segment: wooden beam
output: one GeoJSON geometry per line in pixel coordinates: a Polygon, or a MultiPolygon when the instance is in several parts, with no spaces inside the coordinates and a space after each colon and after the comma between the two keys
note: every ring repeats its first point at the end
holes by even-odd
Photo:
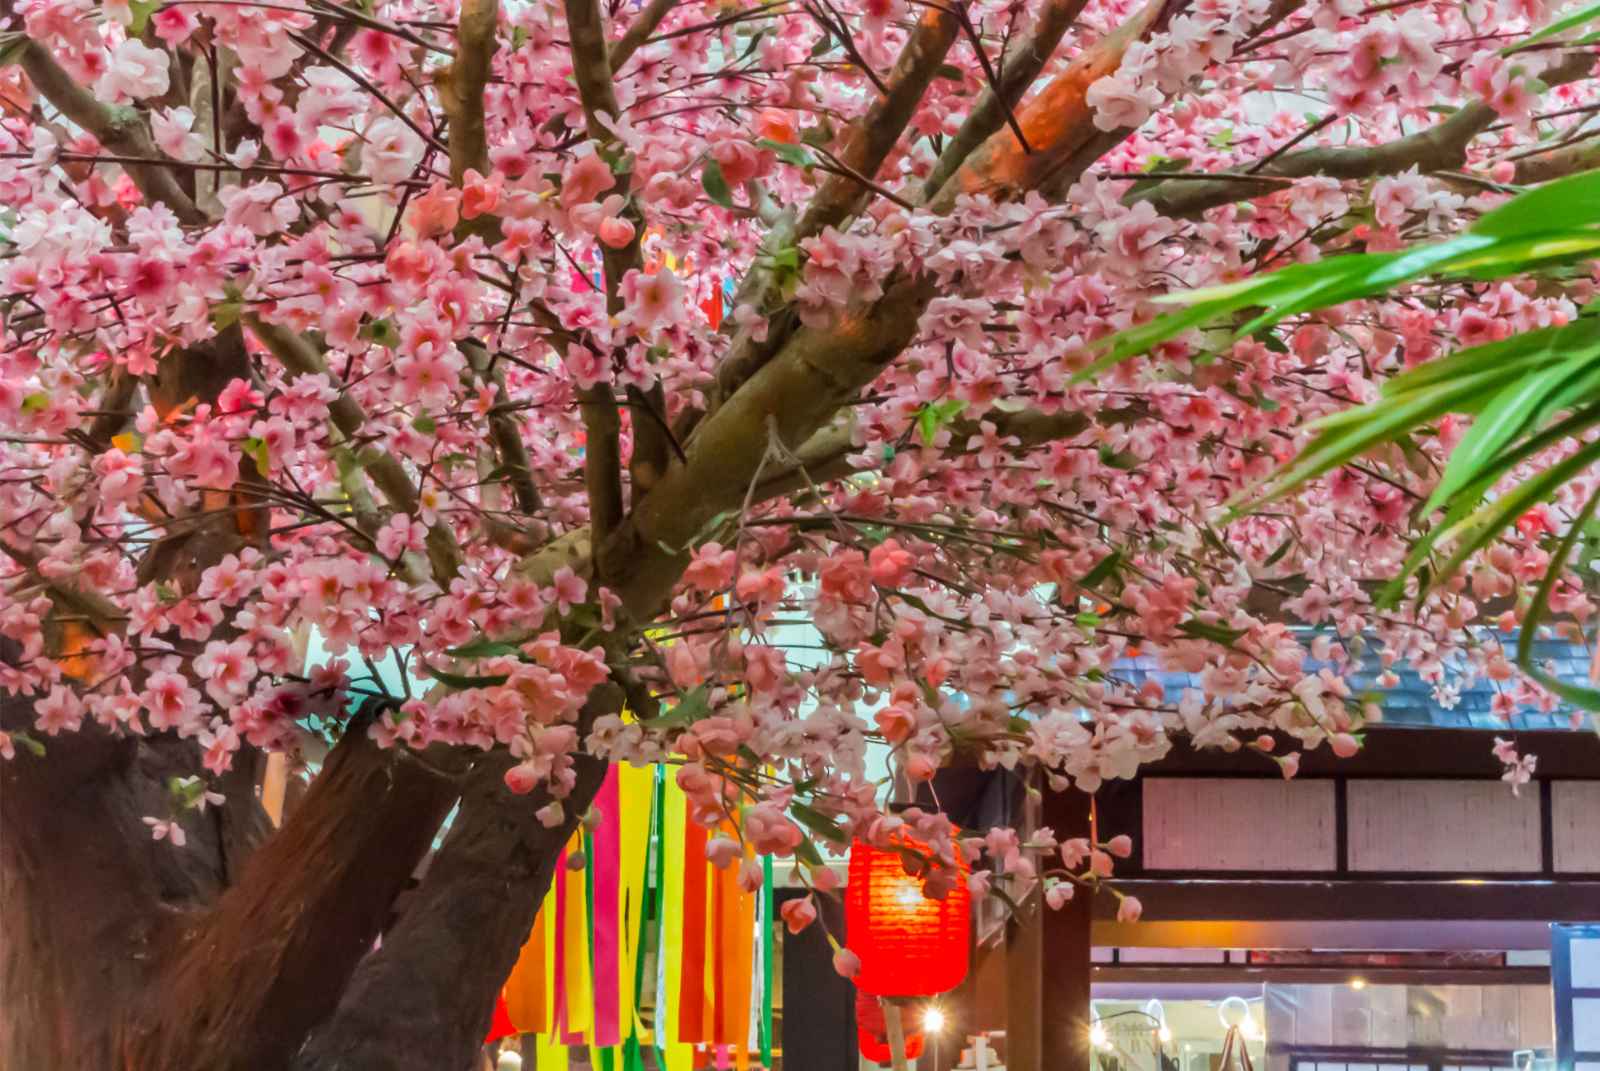
{"type": "Polygon", "coordinates": [[[1273,967],[1215,964],[1141,964],[1116,966],[1098,965],[1092,970],[1095,984],[1131,983],[1152,985],[1221,983],[1245,985],[1262,983],[1343,985],[1359,975],[1369,985],[1549,985],[1551,968],[1541,966],[1481,968],[1477,969],[1443,968],[1303,967],[1273,967]]]}
{"type": "MultiPolygon", "coordinates": [[[[1492,753],[1493,732],[1475,729],[1413,728],[1380,725],[1366,730],[1363,750],[1349,759],[1337,759],[1327,747],[1302,753],[1299,777],[1360,777],[1500,779],[1504,769],[1492,753]]],[[[1502,735],[1513,737],[1522,753],[1538,755],[1537,776],[1542,779],[1593,779],[1600,770],[1600,733],[1558,730],[1516,731],[1507,729],[1502,735]]],[[[1181,738],[1166,757],[1140,767],[1141,776],[1217,775],[1279,777],[1278,765],[1252,751],[1194,750],[1181,738]]],[[[1299,747],[1298,742],[1277,733],[1279,754],[1299,747]]]]}
{"type": "MultiPolygon", "coordinates": [[[[1400,921],[1409,919],[1479,921],[1600,921],[1600,880],[1517,881],[1329,880],[1134,879],[1116,882],[1119,889],[1142,900],[1145,918],[1152,921],[1400,921]]],[[[1114,919],[1116,904],[1096,897],[1095,914],[1098,919],[1114,919]]]]}

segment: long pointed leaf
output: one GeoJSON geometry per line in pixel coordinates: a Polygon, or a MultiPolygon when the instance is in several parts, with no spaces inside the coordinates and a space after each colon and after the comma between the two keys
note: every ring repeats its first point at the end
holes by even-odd
{"type": "Polygon", "coordinates": [[[1565,227],[1577,227],[1600,222],[1600,171],[1588,171],[1547,183],[1526,192],[1480,218],[1471,229],[1471,233],[1504,237],[1524,236],[1549,229],[1551,221],[1558,221],[1565,227]]]}
{"type": "Polygon", "coordinates": [[[1515,45],[1502,50],[1501,55],[1508,56],[1554,36],[1600,17],[1600,3],[1582,9],[1547,26],[1532,34],[1515,45]]]}
{"type": "Polygon", "coordinates": [[[1532,640],[1548,608],[1549,598],[1570,557],[1574,545],[1600,503],[1600,490],[1596,490],[1570,525],[1555,554],[1524,617],[1517,653],[1517,663],[1524,672],[1550,691],[1585,709],[1600,710],[1600,690],[1561,681],[1532,664],[1532,640]]]}
{"type": "Polygon", "coordinates": [[[1488,369],[1443,385],[1434,390],[1416,393],[1399,399],[1382,399],[1356,410],[1362,417],[1337,430],[1325,433],[1310,443],[1293,462],[1281,470],[1269,483],[1262,498],[1253,500],[1258,506],[1277,500],[1301,484],[1355,458],[1373,447],[1421,424],[1425,424],[1452,411],[1460,404],[1503,376],[1497,369],[1488,369]]]}
{"type": "Polygon", "coordinates": [[[1600,457],[1600,442],[1588,444],[1577,452],[1534,475],[1444,533],[1444,541],[1459,540],[1456,548],[1441,570],[1441,577],[1453,574],[1465,560],[1495,537],[1517,517],[1554,492],[1558,487],[1579,475],[1600,457]]]}
{"type": "Polygon", "coordinates": [[[1494,457],[1538,418],[1545,400],[1566,381],[1584,368],[1588,354],[1579,354],[1562,363],[1550,366],[1515,381],[1491,400],[1452,451],[1444,473],[1424,508],[1425,513],[1431,512],[1460,488],[1477,477],[1481,466],[1494,457]]]}

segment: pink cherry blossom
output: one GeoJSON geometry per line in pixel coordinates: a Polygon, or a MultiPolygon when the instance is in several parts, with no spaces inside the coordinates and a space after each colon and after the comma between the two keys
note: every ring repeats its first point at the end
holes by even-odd
{"type": "Polygon", "coordinates": [[[799,934],[814,922],[817,916],[816,908],[810,895],[802,898],[788,900],[781,905],[780,914],[790,934],[799,934]]]}

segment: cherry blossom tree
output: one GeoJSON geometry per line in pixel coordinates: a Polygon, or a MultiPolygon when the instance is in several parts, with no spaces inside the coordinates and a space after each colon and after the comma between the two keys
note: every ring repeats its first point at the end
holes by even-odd
{"type": "MultiPolygon", "coordinates": [[[[1593,167],[1594,55],[1583,24],[1544,0],[1172,0],[621,2],[238,0],[21,0],[1,38],[5,460],[0,490],[0,906],[0,1060],[17,1068],[466,1068],[557,860],[611,762],[671,761],[718,861],[736,865],[740,838],[827,889],[824,850],[914,832],[931,896],[947,888],[964,851],[978,892],[1039,880],[1050,904],[1106,879],[1126,846],[1059,829],[966,836],[938,814],[893,809],[866,756],[882,746],[901,780],[920,783],[951,762],[1028,767],[1059,791],[1128,776],[1174,744],[1251,750],[1292,777],[1302,747],[1353,753],[1379,706],[1350,692],[1344,668],[1374,643],[1449,694],[1467,676],[1503,681],[1504,713],[1558,701],[1513,668],[1487,620],[1513,625],[1587,485],[1579,479],[1412,606],[1378,610],[1372,593],[1408,556],[1411,515],[1464,426],[1452,416],[1384,458],[1342,466],[1269,510],[1235,517],[1226,505],[1296,453],[1312,420],[1368,399],[1393,375],[1450,348],[1571,321],[1593,286],[1584,272],[1377,297],[1352,312],[1289,315],[1221,346],[1193,332],[1081,382],[1105,337],[1149,320],[1159,296],[1323,256],[1456,232],[1518,189],[1593,167]],[[313,760],[317,774],[275,830],[256,801],[265,755],[313,760]],[[1136,651],[1202,681],[1176,695],[1118,674],[1136,651]],[[426,874],[395,917],[397,896],[431,852],[426,874]]],[[[1554,608],[1580,625],[1593,606],[1575,578],[1554,608]]]]}

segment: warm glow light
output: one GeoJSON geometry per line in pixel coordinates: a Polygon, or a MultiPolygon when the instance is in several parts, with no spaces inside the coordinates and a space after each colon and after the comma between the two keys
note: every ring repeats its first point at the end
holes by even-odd
{"type": "Polygon", "coordinates": [[[938,1007],[929,1007],[924,1014],[923,1021],[924,1029],[928,1034],[937,1033],[942,1030],[945,1024],[945,1016],[938,1007]]]}
{"type": "Polygon", "coordinates": [[[1368,983],[1363,977],[1357,976],[1350,979],[1349,983],[1350,989],[1358,991],[1364,989],[1368,983]]]}
{"type": "Polygon", "coordinates": [[[1172,1035],[1168,1026],[1163,1022],[1157,1031],[1158,1040],[1164,1044],[1171,1043],[1172,1039],[1172,1035]]]}
{"type": "Polygon", "coordinates": [[[1101,1048],[1105,1048],[1109,1046],[1109,1039],[1105,1027],[1100,1022],[1096,1022],[1090,1025],[1089,1035],[1089,1039],[1092,1045],[1101,1048]]]}
{"type": "Polygon", "coordinates": [[[1224,1027],[1230,1028],[1240,1026],[1249,1019],[1249,1010],[1248,1003],[1243,999],[1237,996],[1229,996],[1222,1001],[1218,1008],[1219,1019],[1224,1027]]]}
{"type": "Polygon", "coordinates": [[[1260,1032],[1253,1018],[1246,1018],[1241,1025],[1240,1029],[1243,1036],[1246,1040],[1255,1040],[1259,1038],[1260,1032]]]}

